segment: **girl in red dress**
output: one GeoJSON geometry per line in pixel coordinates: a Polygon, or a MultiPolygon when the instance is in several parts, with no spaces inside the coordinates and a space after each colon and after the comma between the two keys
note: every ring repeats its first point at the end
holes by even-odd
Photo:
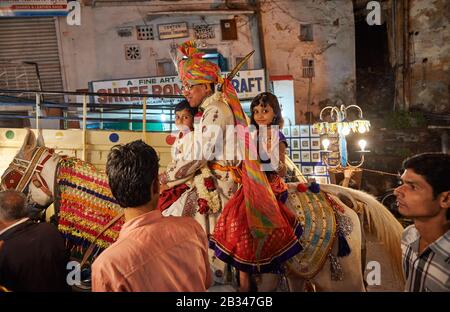
{"type": "Polygon", "coordinates": [[[281,264],[302,250],[299,240],[302,232],[301,226],[295,216],[284,204],[287,198],[287,186],[282,179],[287,172],[284,163],[287,144],[286,139],[280,131],[271,131],[273,126],[282,126],[283,121],[280,106],[276,97],[272,93],[264,92],[255,97],[251,104],[251,123],[257,127],[259,134],[259,157],[269,182],[278,204],[275,208],[277,216],[283,226],[275,228],[272,233],[263,239],[257,237],[250,231],[247,220],[247,214],[244,195],[241,189],[229,200],[217,222],[213,235],[210,239],[210,247],[215,250],[216,257],[236,267],[240,272],[239,278],[241,291],[250,291],[250,273],[274,273],[281,272],[281,264]],[[280,160],[275,162],[275,166],[271,166],[274,162],[270,160],[270,155],[280,160]],[[280,145],[276,145],[277,140],[271,136],[278,135],[280,145]],[[279,147],[277,156],[273,154],[279,147]]]}

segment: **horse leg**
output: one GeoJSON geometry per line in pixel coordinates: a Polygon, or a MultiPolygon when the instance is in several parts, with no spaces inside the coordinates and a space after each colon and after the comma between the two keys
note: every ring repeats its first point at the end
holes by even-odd
{"type": "Polygon", "coordinates": [[[279,274],[265,273],[263,274],[254,275],[254,279],[256,283],[258,292],[272,292],[277,291],[278,286],[281,278],[279,274]]]}

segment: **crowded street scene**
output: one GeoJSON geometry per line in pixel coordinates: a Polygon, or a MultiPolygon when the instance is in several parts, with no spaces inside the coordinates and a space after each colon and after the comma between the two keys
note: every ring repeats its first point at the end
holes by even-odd
{"type": "Polygon", "coordinates": [[[450,100],[450,20],[448,0],[154,0],[132,1],[100,0],[9,0],[0,2],[0,293],[31,293],[162,292],[175,293],[166,307],[210,309],[218,306],[277,307],[277,293],[321,292],[370,293],[450,292],[450,100]]]}

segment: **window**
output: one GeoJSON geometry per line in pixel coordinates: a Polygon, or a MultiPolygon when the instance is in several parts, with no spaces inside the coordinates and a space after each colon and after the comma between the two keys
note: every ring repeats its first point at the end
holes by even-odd
{"type": "Polygon", "coordinates": [[[157,75],[160,76],[172,76],[177,75],[175,67],[171,59],[160,59],[160,60],[156,60],[157,66],[157,75]]]}
{"type": "Polygon", "coordinates": [[[306,59],[302,59],[302,74],[303,78],[310,78],[314,77],[315,73],[314,72],[314,60],[312,59],[308,59],[304,58],[306,59]]]}
{"type": "Polygon", "coordinates": [[[137,27],[136,25],[137,35],[137,39],[140,40],[154,40],[153,25],[138,25],[137,27]]]}
{"type": "Polygon", "coordinates": [[[313,25],[311,24],[301,24],[300,27],[300,40],[303,41],[313,41],[313,25]]]}

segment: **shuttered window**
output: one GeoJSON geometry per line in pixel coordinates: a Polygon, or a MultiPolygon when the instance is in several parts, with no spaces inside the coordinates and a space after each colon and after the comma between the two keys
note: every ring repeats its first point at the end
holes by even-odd
{"type": "MultiPolygon", "coordinates": [[[[0,89],[28,89],[39,90],[39,86],[35,68],[33,62],[38,64],[39,72],[43,90],[50,91],[62,91],[63,89],[55,21],[54,17],[30,17],[26,18],[0,18],[0,89]]],[[[45,101],[63,101],[62,96],[56,95],[45,95],[45,101]]]]}

